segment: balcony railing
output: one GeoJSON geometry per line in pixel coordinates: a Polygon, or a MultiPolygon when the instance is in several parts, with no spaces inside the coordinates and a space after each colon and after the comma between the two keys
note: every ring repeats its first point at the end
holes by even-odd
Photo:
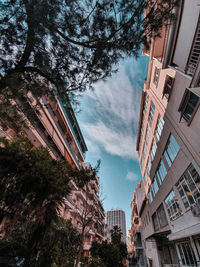
{"type": "Polygon", "coordinates": [[[64,134],[61,128],[58,123],[55,119],[54,115],[45,98],[43,97],[42,96],[42,100],[44,104],[45,104],[48,111],[55,124],[65,143],[72,155],[75,162],[76,162],[77,166],[81,167],[80,166],[80,165],[76,155],[75,154],[72,150],[67,140],[66,139],[64,134]]]}
{"type": "Polygon", "coordinates": [[[164,264],[161,266],[166,267],[180,267],[180,264],[164,264]]]}
{"type": "Polygon", "coordinates": [[[200,23],[199,21],[197,28],[192,47],[189,58],[186,69],[186,73],[192,76],[193,76],[197,68],[200,58],[200,23]]]}

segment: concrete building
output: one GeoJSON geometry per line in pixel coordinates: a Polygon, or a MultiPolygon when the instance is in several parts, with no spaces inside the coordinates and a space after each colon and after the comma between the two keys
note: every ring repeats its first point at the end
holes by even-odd
{"type": "Polygon", "coordinates": [[[133,262],[135,262],[136,266],[140,266],[141,267],[145,266],[145,259],[144,250],[141,233],[142,233],[142,228],[143,226],[140,214],[139,213],[140,209],[141,209],[140,205],[142,204],[142,201],[139,201],[144,199],[145,193],[144,187],[142,182],[140,182],[137,187],[133,193],[133,198],[131,202],[131,207],[132,211],[131,216],[131,230],[134,250],[133,257],[133,262]]]}
{"type": "Polygon", "coordinates": [[[118,209],[116,210],[112,209],[106,212],[106,223],[108,226],[109,231],[115,226],[116,226],[120,227],[123,235],[122,236],[122,240],[125,244],[126,242],[126,229],[125,212],[122,210],[118,209]]]}
{"type": "Polygon", "coordinates": [[[143,245],[148,266],[200,266],[200,140],[200,86],[200,23],[199,19],[200,9],[200,0],[185,0],[174,10],[177,19],[162,29],[160,39],[152,40],[149,51],[143,50],[143,54],[149,56],[149,66],[147,79],[143,86],[137,142],[137,150],[143,179],[144,189],[143,197],[137,198],[137,211],[142,224],[141,235],[143,245]]]}
{"type": "MultiPolygon", "coordinates": [[[[90,164],[84,162],[85,155],[87,148],[73,110],[69,102],[67,107],[58,99],[51,101],[45,97],[42,97],[40,101],[41,105],[40,114],[36,115],[37,125],[33,127],[27,119],[27,123],[31,126],[27,129],[23,129],[25,134],[35,147],[43,146],[48,148],[52,158],[65,160],[71,164],[73,168],[91,168],[90,164]]],[[[71,190],[71,194],[65,198],[65,206],[63,209],[62,216],[66,219],[71,221],[73,226],[75,226],[81,232],[81,221],[84,215],[88,215],[83,218],[87,221],[92,214],[92,219],[85,231],[85,240],[84,249],[86,256],[90,248],[91,244],[94,239],[100,241],[104,239],[104,233],[105,215],[104,210],[98,195],[99,191],[99,180],[96,175],[96,179],[91,181],[83,188],[78,188],[76,184],[72,181],[70,181],[71,190]]],[[[0,137],[4,136],[11,140],[16,134],[14,129],[9,129],[5,132],[0,126],[0,137]]],[[[28,95],[30,102],[30,107],[34,106],[35,102],[31,95],[28,95]]]]}

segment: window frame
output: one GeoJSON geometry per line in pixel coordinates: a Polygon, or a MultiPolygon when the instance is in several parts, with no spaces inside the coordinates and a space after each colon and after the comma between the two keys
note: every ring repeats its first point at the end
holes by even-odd
{"type": "Polygon", "coordinates": [[[169,102],[169,100],[173,89],[175,78],[168,75],[166,75],[165,83],[163,91],[163,94],[162,98],[165,97],[166,97],[169,102]]]}
{"type": "MultiPolygon", "coordinates": [[[[180,104],[178,110],[179,113],[180,111],[180,119],[179,121],[180,123],[183,118],[189,127],[189,125],[190,125],[200,104],[200,87],[196,87],[198,88],[186,88],[180,104]],[[190,117],[184,116],[184,112],[185,112],[188,105],[188,101],[189,101],[192,93],[194,95],[198,98],[196,104],[193,108],[193,110],[190,117]]],[[[193,104],[189,103],[190,107],[193,104]]]]}
{"type": "Polygon", "coordinates": [[[154,198],[159,190],[158,182],[157,181],[156,177],[155,175],[152,183],[151,185],[153,196],[154,198]]]}
{"type": "Polygon", "coordinates": [[[154,133],[155,139],[156,137],[156,139],[158,143],[161,137],[165,122],[163,118],[162,118],[160,114],[159,113],[157,120],[156,127],[154,133]]]}
{"type": "Polygon", "coordinates": [[[199,180],[200,180],[200,175],[196,169],[193,164],[190,164],[183,174],[179,180],[176,184],[176,187],[178,191],[182,202],[186,210],[192,209],[191,208],[192,206],[199,201],[200,197],[200,189],[197,185],[196,182],[190,172],[190,169],[193,168],[197,175],[199,180]],[[199,195],[197,198],[195,196],[194,191],[195,193],[194,189],[192,190],[191,186],[192,182],[195,189],[199,195]],[[186,176],[188,173],[189,175],[189,179],[191,179],[191,180],[190,184],[186,176]],[[188,188],[188,191],[185,189],[188,188]],[[187,193],[188,192],[188,195],[187,193]]]}
{"type": "Polygon", "coordinates": [[[156,176],[158,181],[161,186],[163,182],[167,175],[167,170],[165,166],[164,161],[161,159],[159,163],[158,167],[156,171],[156,176]],[[164,167],[164,171],[163,168],[160,167],[164,167]]]}
{"type": "Polygon", "coordinates": [[[157,87],[159,79],[160,73],[160,67],[159,69],[156,65],[155,68],[154,73],[153,82],[156,86],[157,87]]]}
{"type": "Polygon", "coordinates": [[[152,100],[151,103],[149,112],[148,121],[150,126],[152,126],[152,123],[155,111],[155,105],[152,100]]]}
{"type": "Polygon", "coordinates": [[[190,240],[185,240],[187,241],[182,241],[177,243],[176,245],[178,249],[178,252],[180,260],[183,266],[195,266],[196,264],[196,257],[192,247],[189,241],[190,240]],[[190,253],[188,253],[188,252],[188,247],[190,251],[190,253]],[[191,255],[192,257],[192,262],[191,259],[191,255]]]}
{"type": "Polygon", "coordinates": [[[171,167],[178,154],[180,150],[180,147],[178,143],[172,134],[171,133],[168,139],[167,144],[166,143],[165,149],[163,153],[163,156],[169,168],[171,167]]]}
{"type": "Polygon", "coordinates": [[[182,211],[180,206],[179,203],[178,198],[175,193],[173,189],[172,189],[165,199],[164,200],[165,205],[167,210],[170,221],[173,221],[177,219],[182,215],[182,211]],[[170,198],[171,195],[171,200],[170,198]]]}
{"type": "Polygon", "coordinates": [[[163,203],[162,202],[154,213],[153,212],[152,218],[154,230],[155,232],[163,228],[168,225],[168,222],[164,207],[163,203]],[[159,228],[155,227],[155,222],[157,223],[158,227],[159,228]],[[164,225],[163,223],[163,218],[165,221],[164,225]],[[164,217],[163,215],[165,215],[165,219],[164,217]],[[162,209],[162,213],[161,211],[162,209]]]}
{"type": "Polygon", "coordinates": [[[153,161],[154,160],[157,149],[157,144],[153,138],[150,151],[151,161],[153,161]]]}

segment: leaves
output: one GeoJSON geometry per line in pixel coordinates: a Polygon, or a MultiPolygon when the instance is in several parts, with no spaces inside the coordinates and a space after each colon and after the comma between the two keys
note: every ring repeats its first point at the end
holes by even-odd
{"type": "Polygon", "coordinates": [[[88,266],[92,267],[95,263],[96,265],[94,266],[103,267],[119,267],[123,266],[122,262],[125,257],[126,259],[127,255],[127,251],[126,244],[122,242],[121,243],[121,239],[122,233],[120,228],[116,226],[114,226],[114,227],[111,231],[111,241],[109,244],[106,240],[101,243],[93,242],[90,250],[92,257],[91,262],[88,266]]]}
{"type": "Polygon", "coordinates": [[[65,197],[69,194],[70,190],[69,181],[72,179],[78,183],[79,187],[83,187],[90,179],[94,179],[96,172],[91,168],[80,170],[74,170],[66,161],[56,160],[51,157],[47,149],[42,147],[36,148],[24,137],[19,135],[15,140],[9,141],[3,138],[0,139],[0,213],[2,217],[6,216],[6,222],[4,226],[5,240],[5,247],[1,248],[2,242],[0,242],[0,255],[5,249],[8,253],[11,247],[13,251],[13,260],[17,257],[24,260],[24,266],[35,266],[35,260],[38,261],[39,266],[51,266],[43,264],[48,258],[51,263],[55,262],[59,266],[72,266],[66,263],[71,263],[71,259],[76,257],[76,253],[81,239],[74,229],[60,217],[62,208],[65,203],[65,197]],[[70,257],[71,248],[74,251],[70,257]]]}
{"type": "MultiPolygon", "coordinates": [[[[109,76],[114,70],[114,65],[118,63],[121,58],[127,55],[138,55],[141,44],[143,44],[143,34],[156,36],[164,23],[168,23],[169,18],[171,18],[171,11],[178,1],[173,0],[169,6],[166,0],[158,1],[156,9],[153,1],[136,0],[132,1],[116,1],[109,4],[107,0],[93,1],[82,0],[62,1],[57,1],[53,3],[51,0],[35,1],[18,0],[13,3],[11,0],[4,3],[2,0],[2,25],[1,54],[2,78],[1,85],[5,87],[10,86],[8,81],[4,78],[16,73],[22,74],[26,71],[26,67],[34,67],[36,72],[41,75],[42,73],[58,87],[65,87],[67,94],[75,90],[84,91],[92,86],[92,82],[109,76]],[[148,8],[150,10],[147,16],[143,18],[144,8],[148,8]]],[[[63,101],[64,96],[60,95],[63,101]]]]}

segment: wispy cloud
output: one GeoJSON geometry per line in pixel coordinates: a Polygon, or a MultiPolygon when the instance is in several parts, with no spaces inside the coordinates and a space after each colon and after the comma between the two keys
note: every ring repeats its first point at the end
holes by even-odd
{"type": "Polygon", "coordinates": [[[132,181],[138,181],[138,174],[134,173],[135,172],[128,171],[126,177],[127,180],[132,181]]]}
{"type": "Polygon", "coordinates": [[[104,123],[100,121],[95,124],[85,124],[84,127],[89,137],[95,142],[96,142],[104,148],[108,153],[122,157],[136,160],[137,158],[137,154],[135,150],[135,136],[132,136],[129,131],[121,129],[116,129],[108,126],[104,123]]]}
{"type": "Polygon", "coordinates": [[[99,82],[95,87],[95,92],[88,92],[89,102],[90,103],[87,107],[88,115],[92,120],[82,125],[90,142],[92,142],[95,148],[96,144],[97,144],[111,154],[130,159],[137,160],[137,154],[135,150],[136,144],[136,139],[140,104],[142,72],[138,65],[137,60],[131,63],[129,62],[125,64],[120,68],[119,72],[106,82],[99,82]]]}

